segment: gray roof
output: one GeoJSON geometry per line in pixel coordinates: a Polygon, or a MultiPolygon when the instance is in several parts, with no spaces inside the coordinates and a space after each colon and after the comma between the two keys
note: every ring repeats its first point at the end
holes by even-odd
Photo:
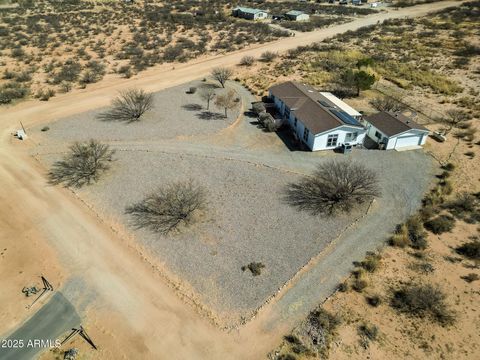
{"type": "Polygon", "coordinates": [[[262,12],[266,13],[266,11],[258,9],[251,8],[245,7],[238,7],[234,8],[234,11],[240,11],[244,13],[256,14],[262,12]]]}
{"type": "Polygon", "coordinates": [[[408,117],[402,114],[398,113],[385,112],[381,112],[367,117],[366,116],[365,120],[383,133],[389,137],[397,135],[413,129],[428,132],[429,130],[422,125],[418,124],[408,117]]]}
{"type": "Polygon", "coordinates": [[[306,127],[314,134],[318,134],[345,125],[359,128],[363,128],[363,126],[340,109],[332,102],[309,85],[301,84],[297,82],[290,81],[271,87],[270,90],[271,94],[284,102],[285,104],[306,127]],[[345,121],[346,117],[351,120],[350,124],[345,121]]]}
{"type": "Polygon", "coordinates": [[[287,11],[286,15],[295,16],[297,16],[305,14],[304,12],[295,10],[292,10],[288,12],[287,11]]]}

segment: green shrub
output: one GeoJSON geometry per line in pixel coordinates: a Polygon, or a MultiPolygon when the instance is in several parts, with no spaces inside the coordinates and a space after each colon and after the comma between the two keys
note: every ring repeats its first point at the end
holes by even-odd
{"type": "Polygon", "coordinates": [[[404,285],[398,290],[394,292],[391,302],[392,307],[396,309],[400,312],[405,313],[411,316],[422,318],[426,318],[428,317],[438,322],[443,325],[451,325],[454,321],[453,313],[449,310],[445,302],[446,296],[438,287],[430,284],[421,284],[419,285],[404,285]]]}
{"type": "Polygon", "coordinates": [[[465,243],[455,249],[457,253],[466,257],[473,260],[480,260],[480,241],[478,240],[473,240],[473,241],[465,243]]]}
{"type": "Polygon", "coordinates": [[[425,223],[425,227],[430,231],[435,234],[441,234],[447,232],[449,232],[454,228],[455,224],[455,219],[452,217],[448,215],[441,215],[437,217],[426,222],[425,223]]]}

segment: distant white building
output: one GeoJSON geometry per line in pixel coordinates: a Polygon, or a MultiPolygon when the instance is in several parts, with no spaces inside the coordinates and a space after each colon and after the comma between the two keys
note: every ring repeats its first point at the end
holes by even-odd
{"type": "Polygon", "coordinates": [[[301,11],[300,11],[293,10],[286,13],[285,16],[288,20],[297,21],[308,21],[309,19],[309,15],[301,11]]]}
{"type": "Polygon", "coordinates": [[[358,121],[361,114],[330,93],[320,93],[311,86],[290,81],[271,87],[269,91],[269,95],[277,110],[289,124],[299,139],[312,151],[335,149],[346,143],[354,146],[362,143],[366,134],[366,128],[358,121]]]}
{"type": "Polygon", "coordinates": [[[386,150],[392,150],[390,149],[401,150],[414,149],[422,147],[426,142],[429,132],[429,130],[413,121],[413,120],[399,113],[381,112],[364,118],[367,125],[367,131],[368,137],[378,143],[380,147],[386,150]]]}
{"type": "Polygon", "coordinates": [[[268,13],[265,11],[258,9],[249,8],[245,7],[237,7],[232,10],[232,14],[233,16],[250,20],[260,20],[268,18],[268,13]]]}

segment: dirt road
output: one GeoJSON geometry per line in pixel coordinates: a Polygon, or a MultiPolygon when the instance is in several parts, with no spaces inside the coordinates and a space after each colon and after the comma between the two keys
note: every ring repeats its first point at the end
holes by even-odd
{"type": "MultiPolygon", "coordinates": [[[[137,346],[130,355],[145,359],[162,357],[172,359],[249,359],[262,358],[275,344],[290,324],[270,326],[267,308],[262,314],[262,322],[253,322],[238,333],[227,334],[219,330],[197,314],[194,309],[179,299],[174,292],[135,251],[124,243],[68,191],[46,185],[43,170],[28,154],[29,142],[13,142],[10,132],[22,120],[26,127],[108,104],[110,100],[118,90],[133,86],[154,91],[180,84],[205,76],[216,66],[234,66],[245,55],[259,56],[265,50],[280,51],[322,40],[333,35],[388,19],[409,16],[421,16],[431,11],[458,4],[458,2],[448,1],[377,14],[353,22],[259,46],[223,56],[214,57],[176,66],[161,66],[143,73],[134,79],[124,80],[111,78],[82,90],[53,98],[48,102],[29,101],[9,108],[3,108],[0,117],[0,217],[10,217],[13,209],[33,226],[28,236],[46,240],[58,253],[63,265],[79,277],[103,304],[117,314],[121,314],[123,323],[114,331],[137,335],[135,341],[142,344],[140,354],[137,346]]],[[[19,226],[13,230],[20,237],[27,230],[19,226]]],[[[9,226],[15,228],[15,221],[11,221],[9,226]]],[[[133,340],[125,334],[125,339],[133,340]]]]}

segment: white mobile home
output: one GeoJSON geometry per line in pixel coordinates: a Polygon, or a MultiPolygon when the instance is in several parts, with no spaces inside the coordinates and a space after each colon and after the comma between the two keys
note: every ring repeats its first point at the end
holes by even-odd
{"type": "Polygon", "coordinates": [[[288,20],[295,21],[308,21],[309,19],[309,15],[301,11],[300,11],[293,10],[286,13],[285,16],[288,20]]]}
{"type": "Polygon", "coordinates": [[[270,88],[269,94],[274,103],[277,110],[289,124],[297,136],[307,147],[313,151],[334,149],[346,143],[354,145],[362,144],[367,130],[361,125],[359,121],[347,113],[342,107],[349,107],[344,102],[337,98],[334,103],[311,86],[294,82],[286,82],[270,88]]]}
{"type": "Polygon", "coordinates": [[[381,112],[364,118],[367,124],[367,131],[368,137],[378,143],[381,148],[388,150],[394,149],[397,150],[402,150],[421,148],[425,143],[429,133],[429,130],[422,126],[416,123],[411,119],[399,113],[381,112]]]}
{"type": "Polygon", "coordinates": [[[249,20],[258,20],[267,19],[269,14],[265,11],[258,9],[249,8],[245,7],[237,7],[233,9],[232,14],[235,17],[237,17],[249,20]]]}

